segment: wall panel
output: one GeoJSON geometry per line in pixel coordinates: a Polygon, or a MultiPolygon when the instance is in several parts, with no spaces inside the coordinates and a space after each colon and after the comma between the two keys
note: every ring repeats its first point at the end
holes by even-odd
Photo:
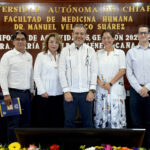
{"type": "Polygon", "coordinates": [[[137,35],[136,37],[137,30],[137,26],[141,24],[146,24],[150,25],[150,2],[146,1],[147,0],[142,1],[124,0],[120,2],[119,0],[108,0],[104,1],[96,0],[87,0],[86,3],[82,0],[68,0],[67,2],[64,0],[28,0],[7,0],[3,1],[0,1],[0,57],[7,51],[14,47],[10,39],[15,30],[24,30],[29,36],[27,47],[28,51],[32,54],[35,59],[37,53],[41,51],[42,47],[42,42],[47,34],[53,32],[58,32],[62,37],[64,46],[72,42],[71,35],[72,29],[75,23],[82,23],[87,27],[88,31],[88,36],[86,42],[87,43],[97,50],[102,48],[103,46],[101,43],[101,34],[102,30],[107,29],[111,29],[115,32],[116,36],[115,46],[118,48],[123,49],[125,52],[137,43],[137,35]]]}

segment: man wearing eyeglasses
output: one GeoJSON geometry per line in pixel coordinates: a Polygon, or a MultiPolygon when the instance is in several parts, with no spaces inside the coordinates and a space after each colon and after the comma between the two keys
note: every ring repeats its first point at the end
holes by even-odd
{"type": "Polygon", "coordinates": [[[14,47],[13,49],[7,52],[3,55],[1,59],[0,74],[1,86],[4,98],[4,101],[8,108],[13,108],[12,98],[16,98],[19,97],[20,99],[22,111],[22,115],[10,116],[7,117],[8,121],[8,142],[18,141],[17,140],[15,135],[14,128],[21,127],[29,127],[30,123],[30,111],[31,95],[30,93],[32,89],[33,91],[32,63],[32,56],[26,51],[26,47],[27,37],[26,33],[21,31],[16,31],[12,36],[12,40],[14,47]]]}
{"type": "Polygon", "coordinates": [[[61,53],[59,63],[59,74],[61,85],[63,89],[64,95],[64,101],[65,123],[65,127],[68,128],[74,128],[75,124],[74,123],[77,111],[77,107],[79,106],[83,127],[88,128],[92,128],[93,126],[92,117],[92,113],[94,96],[94,92],[96,88],[97,74],[97,64],[96,55],[94,49],[84,43],[86,38],[86,29],[84,25],[80,24],[76,24],[74,27],[72,35],[73,39],[74,42],[70,45],[64,48],[61,53]]]}
{"type": "Polygon", "coordinates": [[[148,26],[146,25],[140,25],[138,29],[138,34],[137,34],[139,42],[137,46],[134,47],[127,52],[126,60],[127,66],[127,77],[129,81],[130,85],[130,110],[132,123],[134,128],[146,128],[146,133],[144,142],[144,146],[145,146],[150,149],[150,91],[150,45],[149,41],[150,35],[150,30],[148,26]]]}

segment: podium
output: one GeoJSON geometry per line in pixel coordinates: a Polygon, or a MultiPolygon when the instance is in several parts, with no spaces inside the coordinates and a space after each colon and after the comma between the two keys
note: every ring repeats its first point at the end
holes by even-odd
{"type": "Polygon", "coordinates": [[[145,129],[101,129],[81,128],[16,128],[15,130],[18,141],[24,146],[28,147],[30,143],[31,144],[35,144],[38,146],[40,143],[42,147],[48,147],[53,144],[58,144],[63,147],[64,150],[69,149],[74,150],[78,150],[80,145],[94,146],[104,144],[108,144],[118,146],[139,147],[142,145],[143,140],[145,132],[145,129]]]}

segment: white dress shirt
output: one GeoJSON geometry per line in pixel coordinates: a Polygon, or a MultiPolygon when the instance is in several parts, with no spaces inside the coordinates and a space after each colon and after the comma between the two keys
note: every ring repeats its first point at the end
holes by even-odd
{"type": "Polygon", "coordinates": [[[93,48],[85,44],[83,44],[78,50],[76,47],[74,43],[72,43],[72,44],[64,48],[63,49],[61,53],[59,64],[59,74],[60,80],[63,90],[63,92],[67,92],[68,91],[80,93],[83,92],[87,92],[91,89],[96,89],[97,77],[97,63],[96,54],[93,48]]]}
{"type": "MultiPolygon", "coordinates": [[[[97,52],[98,66],[98,75],[99,79],[103,82],[110,82],[119,71],[120,69],[124,69],[126,68],[125,55],[124,51],[119,49],[115,49],[114,47],[114,51],[111,51],[108,56],[106,51],[104,49],[100,50],[97,52]]],[[[122,76],[118,81],[114,83],[110,90],[111,96],[114,99],[125,99],[126,95],[125,89],[124,86],[124,80],[122,76]]]]}
{"type": "Polygon", "coordinates": [[[149,48],[144,49],[142,46],[138,45],[131,49],[127,52],[126,60],[127,68],[127,77],[130,84],[138,93],[142,87],[141,85],[145,85],[145,86],[149,91],[150,89],[150,43],[148,47],[149,48]]]}
{"type": "Polygon", "coordinates": [[[9,95],[9,88],[13,88],[23,90],[30,89],[32,93],[33,89],[33,78],[32,57],[29,53],[25,51],[25,53],[23,54],[14,48],[14,49],[7,52],[3,55],[1,59],[0,72],[1,87],[2,89],[3,95],[9,95]]]}
{"type": "Polygon", "coordinates": [[[49,94],[47,95],[54,96],[63,94],[59,79],[58,72],[59,55],[57,52],[56,57],[56,62],[54,57],[48,49],[48,51],[47,53],[41,52],[37,55],[37,57],[35,61],[34,70],[34,79],[36,84],[38,95],[41,95],[45,93],[46,92],[49,94]]]}

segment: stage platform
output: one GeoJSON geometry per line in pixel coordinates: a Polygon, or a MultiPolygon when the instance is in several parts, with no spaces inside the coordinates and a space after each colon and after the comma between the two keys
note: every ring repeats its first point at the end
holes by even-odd
{"type": "Polygon", "coordinates": [[[18,141],[23,145],[25,146],[29,146],[29,144],[34,144],[39,145],[39,142],[43,147],[49,146],[53,144],[58,144],[64,147],[65,150],[68,149],[75,150],[79,149],[79,145],[84,145],[91,146],[105,144],[109,144],[117,146],[139,147],[142,145],[143,137],[144,139],[145,129],[96,129],[78,128],[74,129],[70,128],[17,128],[15,130],[17,137],[18,141]]]}

